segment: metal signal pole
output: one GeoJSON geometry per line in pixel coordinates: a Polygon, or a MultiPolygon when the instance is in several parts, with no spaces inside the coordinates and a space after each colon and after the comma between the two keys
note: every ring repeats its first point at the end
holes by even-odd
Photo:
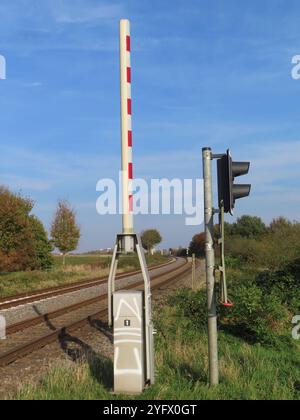
{"type": "Polygon", "coordinates": [[[205,245],[206,267],[207,300],[208,320],[208,339],[209,361],[209,382],[211,387],[219,384],[218,348],[217,327],[217,309],[216,300],[215,277],[215,265],[214,242],[214,224],[213,220],[214,212],[213,205],[212,182],[212,152],[210,148],[202,148],[203,167],[204,189],[204,204],[205,226],[205,245]]]}
{"type": "Polygon", "coordinates": [[[196,273],[196,266],[195,253],[193,253],[192,256],[192,289],[193,291],[195,287],[196,273]]]}

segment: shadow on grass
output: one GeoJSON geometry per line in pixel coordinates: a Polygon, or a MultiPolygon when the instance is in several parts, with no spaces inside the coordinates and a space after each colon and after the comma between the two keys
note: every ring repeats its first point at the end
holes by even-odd
{"type": "Polygon", "coordinates": [[[228,325],[222,324],[224,325],[219,326],[219,331],[221,331],[234,337],[244,341],[248,344],[250,345],[254,345],[260,342],[259,341],[255,336],[252,331],[251,331],[244,326],[240,325],[228,325]]]}
{"type": "Polygon", "coordinates": [[[293,385],[294,391],[294,395],[296,399],[299,399],[300,395],[300,383],[299,381],[295,381],[293,385]]]}
{"type": "Polygon", "coordinates": [[[107,390],[111,390],[113,385],[113,365],[112,360],[108,358],[96,353],[91,346],[76,337],[72,336],[66,332],[62,332],[61,336],[59,338],[60,344],[62,349],[73,362],[82,362],[86,361],[88,363],[89,367],[92,377],[96,379],[98,383],[103,385],[107,390]]]}
{"type": "Polygon", "coordinates": [[[273,330],[266,331],[264,335],[257,336],[254,331],[252,331],[243,325],[222,325],[219,329],[220,331],[244,342],[251,346],[256,345],[261,345],[263,348],[277,350],[286,351],[290,350],[295,345],[291,337],[276,334],[273,330]]]}
{"type": "Polygon", "coordinates": [[[197,383],[202,383],[207,386],[208,380],[207,373],[200,369],[196,369],[192,368],[189,364],[185,363],[176,364],[172,362],[173,363],[168,363],[169,367],[180,375],[180,377],[184,378],[194,384],[197,383]]]}

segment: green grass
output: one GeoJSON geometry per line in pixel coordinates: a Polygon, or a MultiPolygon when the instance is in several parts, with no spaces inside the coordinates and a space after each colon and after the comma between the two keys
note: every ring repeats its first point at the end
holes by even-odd
{"type": "MultiPolygon", "coordinates": [[[[65,285],[90,277],[97,276],[96,271],[92,276],[91,272],[85,271],[78,271],[74,272],[70,271],[55,270],[47,272],[39,271],[26,272],[22,272],[6,274],[0,276],[0,297],[2,298],[12,296],[23,293],[28,293],[56,286],[65,285]]],[[[98,274],[102,275],[102,272],[98,274]]]]}
{"type": "MultiPolygon", "coordinates": [[[[66,256],[66,265],[72,266],[79,265],[89,265],[106,264],[110,262],[111,257],[107,255],[103,256],[98,254],[94,255],[84,254],[86,255],[72,255],[66,256]]],[[[58,255],[54,255],[54,263],[55,267],[60,268],[63,266],[63,257],[58,255]]]]}
{"type": "MultiPolygon", "coordinates": [[[[220,368],[220,386],[210,389],[207,384],[208,359],[207,354],[207,336],[204,330],[196,329],[192,322],[187,318],[180,316],[181,312],[177,306],[166,305],[156,311],[156,324],[158,331],[156,342],[156,357],[157,379],[156,384],[135,398],[161,400],[167,399],[232,400],[264,400],[268,399],[277,400],[300,400],[300,346],[296,343],[290,347],[285,346],[276,349],[264,347],[260,345],[251,345],[241,339],[224,332],[219,334],[220,368]]],[[[112,383],[112,362],[98,354],[90,354],[88,361],[76,364],[56,367],[47,374],[39,385],[26,386],[15,397],[19,399],[81,399],[85,400],[94,399],[133,399],[127,396],[114,396],[109,393],[112,383]]]]}
{"type": "MultiPolygon", "coordinates": [[[[66,256],[66,266],[76,266],[80,265],[95,266],[95,267],[100,266],[106,268],[110,266],[111,259],[111,255],[89,254],[80,254],[76,255],[72,255],[66,256]]],[[[120,256],[119,267],[125,267],[129,266],[139,268],[139,264],[137,256],[133,254],[134,255],[120,256]]],[[[166,261],[166,257],[159,254],[154,254],[146,257],[148,264],[158,264],[166,261]]],[[[63,268],[63,256],[54,255],[54,264],[56,268],[63,268]]]]}
{"type": "MultiPolygon", "coordinates": [[[[98,277],[108,275],[111,258],[110,256],[88,255],[80,255],[78,256],[68,256],[66,260],[66,266],[62,268],[62,257],[55,256],[55,265],[53,269],[48,271],[30,271],[26,272],[0,273],[0,298],[6,297],[21,293],[27,293],[51,287],[54,287],[79,281],[85,279],[98,277]]],[[[121,256],[118,266],[118,272],[125,272],[139,269],[139,264],[137,256],[121,256]]],[[[159,264],[167,261],[166,257],[159,255],[155,255],[147,257],[147,262],[149,266],[159,264]]]]}

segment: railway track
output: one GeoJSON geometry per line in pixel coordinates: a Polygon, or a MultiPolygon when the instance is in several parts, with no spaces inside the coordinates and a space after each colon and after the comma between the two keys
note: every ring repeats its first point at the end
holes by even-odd
{"type": "MultiPolygon", "coordinates": [[[[26,293],[20,294],[5,298],[0,298],[0,311],[12,308],[30,303],[35,302],[39,300],[46,299],[58,296],[64,294],[92,287],[103,284],[107,282],[108,278],[106,275],[102,277],[94,278],[83,280],[78,282],[60,286],[44,289],[43,290],[30,293],[26,293]]],[[[116,280],[122,279],[141,273],[141,271],[139,270],[123,273],[116,276],[116,280]]],[[[171,259],[170,261],[150,267],[148,271],[152,271],[159,268],[167,266],[173,263],[175,259],[171,259]]]]}
{"type": "MultiPolygon", "coordinates": [[[[7,333],[8,337],[20,334],[25,330],[30,334],[26,334],[35,338],[29,340],[23,337],[22,344],[14,345],[8,350],[0,353],[0,367],[6,366],[23,357],[49,344],[61,339],[66,335],[86,325],[91,324],[95,321],[106,319],[107,311],[107,297],[105,293],[94,298],[83,301],[55,311],[42,314],[22,322],[8,326],[7,333]],[[86,310],[84,316],[77,315],[78,319],[70,321],[65,319],[68,314],[73,318],[73,313],[79,310],[86,310]],[[44,330],[45,326],[52,331],[41,334],[39,331],[34,331],[34,326],[44,330]],[[56,321],[57,327],[53,324],[52,320],[56,321]]],[[[190,265],[185,261],[182,265],[166,272],[158,275],[151,276],[151,286],[154,291],[186,275],[190,269],[190,265]]],[[[126,289],[138,288],[144,285],[142,281],[138,281],[126,286],[126,289]]],[[[20,340],[20,337],[16,337],[17,344],[20,340]]]]}

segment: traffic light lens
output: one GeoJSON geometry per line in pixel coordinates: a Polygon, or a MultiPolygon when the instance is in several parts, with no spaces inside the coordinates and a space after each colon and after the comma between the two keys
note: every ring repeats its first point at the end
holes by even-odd
{"type": "Polygon", "coordinates": [[[251,184],[234,184],[232,188],[233,195],[233,199],[235,200],[241,198],[249,196],[251,188],[251,184]]]}
{"type": "Polygon", "coordinates": [[[233,178],[247,174],[249,172],[250,162],[233,162],[231,163],[232,171],[232,176],[233,178]]]}

